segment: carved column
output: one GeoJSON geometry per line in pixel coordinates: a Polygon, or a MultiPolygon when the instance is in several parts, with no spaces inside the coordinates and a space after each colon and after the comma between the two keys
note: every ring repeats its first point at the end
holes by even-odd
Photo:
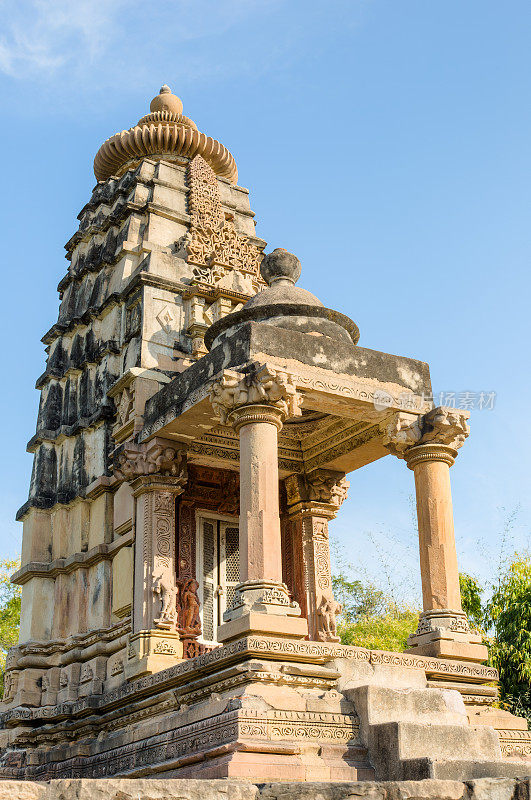
{"type": "Polygon", "coordinates": [[[481,637],[470,630],[466,614],[462,611],[455,539],[449,470],[469,432],[468,413],[440,407],[419,418],[408,414],[398,414],[388,426],[384,443],[392,453],[405,460],[415,477],[423,608],[417,631],[408,639],[409,651],[424,655],[448,657],[483,662],[487,657],[487,648],[481,644],[481,637]]]}
{"type": "Polygon", "coordinates": [[[310,640],[336,642],[340,640],[337,634],[336,615],[342,609],[333,597],[328,530],[328,522],[334,519],[342,502],[346,498],[349,485],[344,474],[324,469],[318,469],[305,476],[291,475],[285,481],[288,517],[296,541],[286,543],[301,554],[300,564],[294,565],[302,574],[298,582],[302,584],[304,595],[304,606],[307,616],[310,640]]]}
{"type": "Polygon", "coordinates": [[[240,451],[240,583],[236,588],[234,606],[225,613],[225,622],[218,630],[219,641],[228,641],[242,634],[254,632],[303,638],[307,633],[306,621],[300,618],[300,607],[290,599],[288,590],[282,579],[281,541],[278,487],[278,433],[286,417],[300,415],[300,399],[289,375],[264,365],[253,365],[246,374],[227,371],[212,384],[210,397],[214,411],[222,423],[230,425],[239,433],[240,451]]]}
{"type": "Polygon", "coordinates": [[[115,458],[114,475],[130,482],[135,500],[135,550],[134,571],[133,630],[129,640],[126,676],[130,678],[164,669],[182,657],[182,645],[179,638],[177,613],[178,593],[176,580],[175,527],[175,508],[177,496],[182,493],[187,477],[185,451],[177,448],[174,443],[156,438],[141,446],[129,441],[115,458]]]}

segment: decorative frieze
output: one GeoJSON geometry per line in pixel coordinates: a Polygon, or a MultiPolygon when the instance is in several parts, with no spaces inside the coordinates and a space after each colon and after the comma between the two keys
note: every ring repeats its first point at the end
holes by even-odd
{"type": "MultiPolygon", "coordinates": [[[[217,178],[213,170],[200,155],[196,155],[189,164],[187,170],[187,182],[189,187],[188,206],[191,218],[190,232],[187,236],[186,247],[189,263],[193,265],[194,281],[199,284],[213,286],[222,282],[234,271],[249,279],[251,295],[265,284],[259,272],[263,252],[250,238],[237,232],[235,227],[233,215],[223,212],[217,178]]],[[[226,288],[231,288],[234,281],[230,280],[226,288]]]]}

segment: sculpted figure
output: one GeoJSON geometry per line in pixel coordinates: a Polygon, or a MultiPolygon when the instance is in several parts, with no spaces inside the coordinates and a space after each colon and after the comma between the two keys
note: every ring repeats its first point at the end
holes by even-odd
{"type": "Polygon", "coordinates": [[[154,577],[153,590],[154,594],[160,598],[161,606],[161,610],[158,618],[156,624],[164,623],[171,624],[175,623],[176,612],[177,588],[168,584],[166,577],[161,572],[154,577]]]}
{"type": "Polygon", "coordinates": [[[200,608],[198,593],[199,583],[193,578],[188,578],[184,583],[181,594],[181,612],[182,616],[181,623],[181,629],[183,633],[189,633],[198,634],[201,629],[201,623],[199,614],[200,608]]]}
{"type": "Polygon", "coordinates": [[[338,641],[336,615],[342,611],[342,605],[336,602],[334,598],[330,597],[323,597],[318,610],[319,622],[320,629],[318,633],[319,637],[322,641],[338,641]]]}

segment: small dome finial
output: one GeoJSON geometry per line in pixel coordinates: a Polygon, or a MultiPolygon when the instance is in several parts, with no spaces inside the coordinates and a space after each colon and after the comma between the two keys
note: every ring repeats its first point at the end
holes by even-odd
{"type": "Polygon", "coordinates": [[[165,84],[161,88],[159,94],[151,101],[150,110],[152,113],[165,111],[177,115],[181,115],[183,110],[183,104],[179,97],[173,94],[169,86],[165,84]]]}
{"type": "Polygon", "coordinates": [[[274,283],[278,282],[295,284],[299,278],[301,273],[301,264],[298,258],[293,254],[282,248],[277,248],[264,257],[261,263],[260,270],[262,277],[270,287],[274,283]]]}

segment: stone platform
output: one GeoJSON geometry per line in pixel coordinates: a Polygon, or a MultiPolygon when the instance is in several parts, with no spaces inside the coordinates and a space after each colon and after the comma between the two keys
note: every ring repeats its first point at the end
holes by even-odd
{"type": "Polygon", "coordinates": [[[68,778],[142,777],[162,774],[174,778],[241,778],[263,782],[288,779],[296,781],[395,780],[435,778],[466,780],[489,776],[519,776],[531,773],[531,763],[520,760],[531,743],[528,730],[518,730],[519,720],[503,712],[474,704],[483,692],[495,692],[496,671],[487,666],[402,653],[390,653],[340,645],[260,636],[245,636],[198,657],[182,661],[165,670],[133,680],[113,690],[53,706],[9,708],[0,715],[2,729],[0,777],[33,780],[68,778]],[[508,730],[496,730],[492,725],[501,722],[508,730]],[[501,753],[505,736],[510,748],[501,753]]]}

